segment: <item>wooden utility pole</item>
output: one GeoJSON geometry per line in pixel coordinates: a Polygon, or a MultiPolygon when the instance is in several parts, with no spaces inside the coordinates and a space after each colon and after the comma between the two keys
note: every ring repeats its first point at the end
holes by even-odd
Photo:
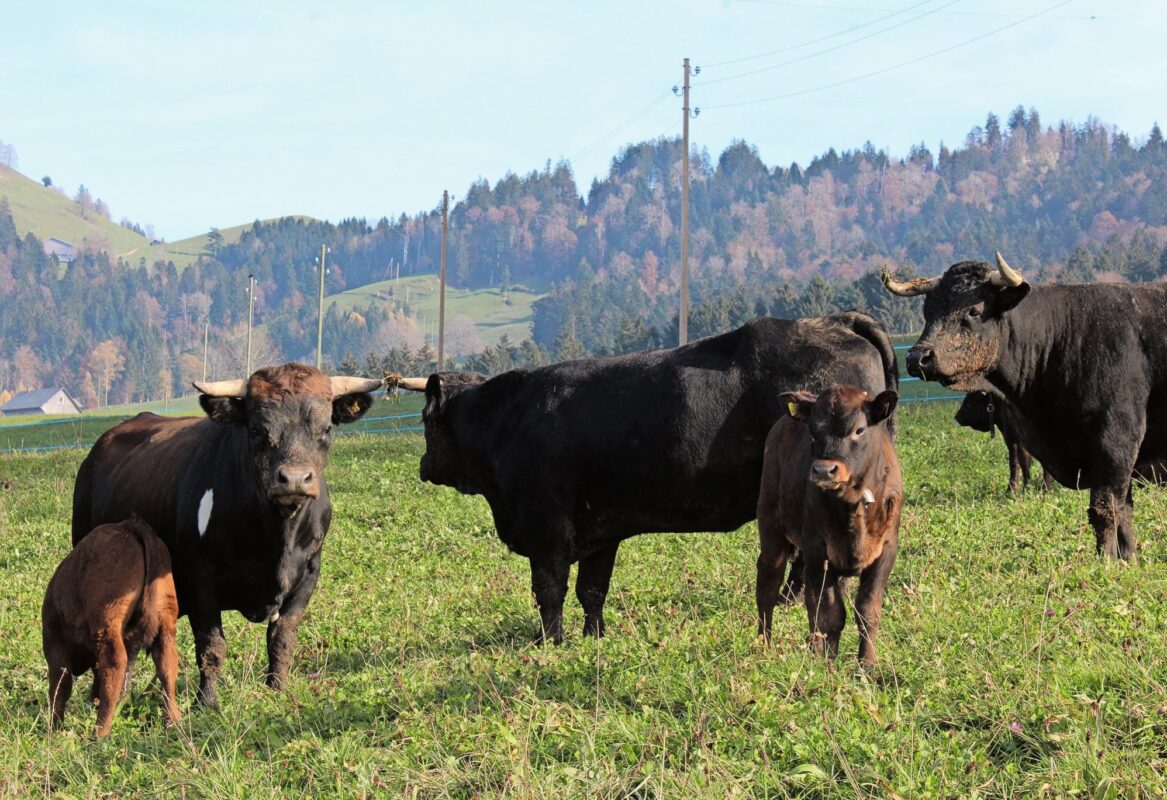
{"type": "Polygon", "coordinates": [[[442,230],[440,264],[440,284],[437,357],[437,370],[441,371],[444,367],[444,334],[447,261],[448,215],[448,208],[449,200],[448,191],[443,191],[442,212],[442,230]]]}
{"type": "Polygon", "coordinates": [[[253,274],[249,274],[248,294],[249,304],[246,355],[246,366],[245,373],[250,378],[251,372],[252,336],[253,320],[254,290],[255,280],[253,274]]]}
{"type": "Polygon", "coordinates": [[[683,138],[682,171],[681,238],[681,273],[679,323],[679,345],[685,345],[688,339],[689,293],[689,194],[690,172],[689,158],[690,80],[690,58],[684,58],[683,63],[684,74],[683,89],[683,138]]]}
{"type": "Polygon", "coordinates": [[[325,265],[327,248],[322,243],[319,261],[319,282],[318,305],[318,329],[315,365],[317,369],[321,369],[322,361],[322,337],[325,275],[326,263],[325,265]]]}
{"type": "Polygon", "coordinates": [[[207,373],[207,364],[209,335],[209,322],[205,323],[204,340],[204,352],[202,368],[202,381],[206,383],[207,373]]]}

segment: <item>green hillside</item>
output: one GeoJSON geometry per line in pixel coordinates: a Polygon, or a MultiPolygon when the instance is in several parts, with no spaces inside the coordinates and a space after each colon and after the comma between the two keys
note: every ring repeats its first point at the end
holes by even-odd
{"type": "MultiPolygon", "coordinates": [[[[174,262],[177,268],[181,270],[193,263],[201,255],[205,254],[210,241],[210,232],[172,242],[164,243],[151,248],[151,263],[155,260],[169,260],[174,262]]],[[[219,231],[223,238],[223,245],[230,245],[238,243],[243,233],[251,228],[254,223],[247,223],[226,228],[220,228],[219,231]]],[[[308,221],[314,218],[304,215],[287,215],[292,219],[308,221]]],[[[276,220],[263,220],[264,224],[276,220]]]]}
{"type": "MultiPolygon", "coordinates": [[[[448,321],[459,315],[465,315],[474,320],[476,329],[483,346],[494,346],[505,334],[515,345],[531,337],[531,325],[534,302],[544,296],[521,287],[513,288],[509,293],[509,304],[504,302],[501,291],[497,288],[473,290],[459,289],[447,286],[446,312],[448,321]]],[[[396,287],[396,297],[411,308],[420,325],[428,332],[427,341],[436,342],[436,323],[439,307],[437,275],[426,274],[400,278],[396,287]]],[[[335,305],[341,312],[375,303],[393,304],[394,299],[394,279],[370,284],[326,297],[325,308],[335,305]]]]}
{"type": "MultiPolygon", "coordinates": [[[[0,197],[7,198],[17,230],[22,237],[31,232],[42,241],[54,237],[78,247],[86,243],[132,263],[144,257],[149,265],[158,260],[172,260],[181,271],[205,253],[209,242],[209,232],[173,242],[152,245],[142,236],[94,212],[83,214],[73,199],[0,163],[0,197]]],[[[220,229],[225,245],[236,244],[253,222],[220,229]]],[[[295,216],[296,219],[312,219],[305,216],[295,216]]]]}
{"type": "Polygon", "coordinates": [[[0,197],[7,198],[17,230],[22,237],[31,232],[43,241],[51,236],[79,247],[86,242],[121,258],[134,259],[140,256],[149,256],[149,242],[142,236],[94,212],[88,212],[83,216],[79,207],[72,199],[4,165],[0,165],[0,197]]]}

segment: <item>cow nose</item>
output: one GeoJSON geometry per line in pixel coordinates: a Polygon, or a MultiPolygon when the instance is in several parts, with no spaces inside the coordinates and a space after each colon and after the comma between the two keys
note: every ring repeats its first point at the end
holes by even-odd
{"type": "Polygon", "coordinates": [[[812,468],[816,477],[821,478],[828,478],[833,476],[838,472],[838,462],[823,462],[819,461],[814,463],[812,468]]]}
{"type": "Polygon", "coordinates": [[[923,379],[927,379],[925,374],[934,364],[935,359],[934,352],[930,347],[924,347],[916,344],[909,351],[906,360],[907,372],[911,375],[923,379]]]}
{"type": "Polygon", "coordinates": [[[278,470],[277,477],[281,489],[291,494],[308,494],[314,491],[314,476],[311,469],[291,468],[285,467],[278,470]]]}

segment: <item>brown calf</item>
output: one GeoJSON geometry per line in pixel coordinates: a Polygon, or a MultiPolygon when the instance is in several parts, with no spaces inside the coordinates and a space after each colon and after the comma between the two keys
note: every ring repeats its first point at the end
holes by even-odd
{"type": "Polygon", "coordinates": [[[774,425],[767,438],[757,513],[761,548],[757,566],[756,598],[759,616],[759,633],[770,640],[773,611],[787,560],[798,550],[804,563],[803,590],[813,649],[834,659],[846,617],[839,585],[840,578],[857,575],[861,578],[855,604],[860,636],[859,660],[869,666],[877,659],[875,644],[886,583],[898,549],[898,533],[902,496],[902,472],[892,439],[884,423],[894,411],[899,395],[888,390],[873,398],[854,386],[833,386],[818,397],[804,392],[782,394],[781,399],[789,414],[774,425]]]}
{"type": "Polygon", "coordinates": [[[122,695],[129,660],[143,647],[151,651],[164,695],[164,718],[169,726],[181,719],[174,697],[178,665],[175,637],[178,608],[168,550],[146,522],[134,516],[121,523],[100,525],[74,547],[50,579],[42,609],[43,649],[49,670],[50,729],[60,723],[72,691],[73,677],[93,668],[94,674],[92,697],[97,706],[97,737],[108,736],[116,706],[122,695]]]}

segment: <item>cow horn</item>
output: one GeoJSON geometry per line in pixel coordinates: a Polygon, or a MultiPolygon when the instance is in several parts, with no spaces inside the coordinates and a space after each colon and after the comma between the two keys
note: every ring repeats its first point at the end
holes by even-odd
{"type": "Polygon", "coordinates": [[[213,397],[224,397],[241,398],[247,396],[247,381],[243,379],[208,382],[194,381],[193,385],[201,394],[213,397]]]}
{"type": "Polygon", "coordinates": [[[936,277],[930,278],[915,278],[904,281],[900,281],[894,278],[889,271],[885,270],[881,273],[881,279],[887,289],[894,294],[903,297],[911,297],[932,292],[939,284],[940,278],[936,277]]]}
{"type": "Polygon", "coordinates": [[[418,378],[400,377],[397,382],[397,387],[412,391],[421,392],[425,391],[428,380],[427,378],[418,378]]]}
{"type": "Polygon", "coordinates": [[[334,397],[338,397],[358,393],[368,393],[379,389],[384,383],[382,379],[341,376],[330,377],[331,388],[334,397]]]}
{"type": "Polygon", "coordinates": [[[991,276],[990,280],[993,285],[997,286],[1016,287],[1021,285],[1024,281],[1022,274],[1009,266],[998,250],[995,255],[999,274],[991,276]]]}

